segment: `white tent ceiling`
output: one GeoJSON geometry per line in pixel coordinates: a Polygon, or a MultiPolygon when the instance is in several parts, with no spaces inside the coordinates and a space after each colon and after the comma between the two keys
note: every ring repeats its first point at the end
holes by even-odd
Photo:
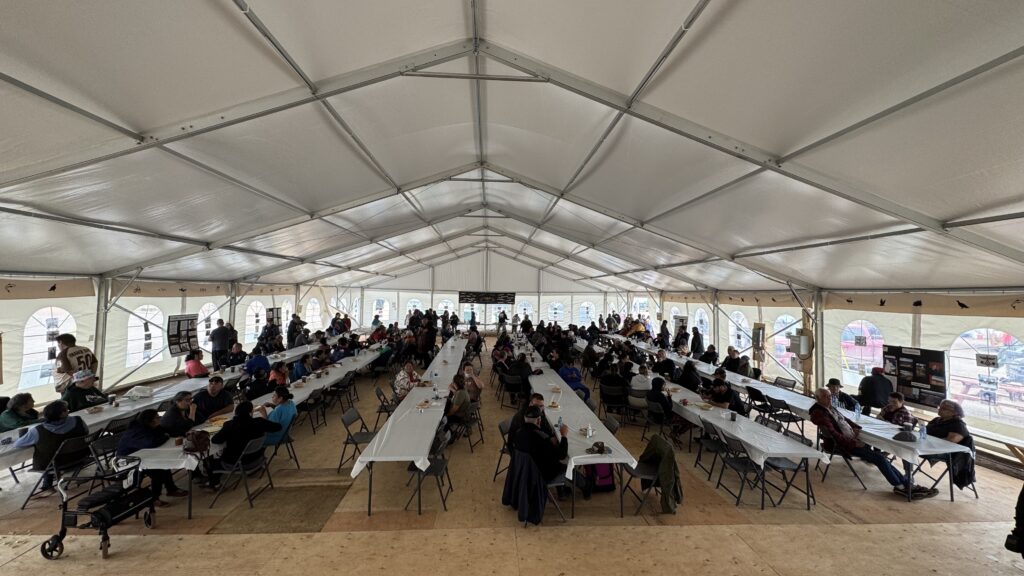
{"type": "Polygon", "coordinates": [[[783,287],[927,289],[1022,286],[1024,245],[1017,227],[1024,214],[1024,8],[1018,0],[704,1],[483,0],[340,2],[102,0],[97,2],[6,2],[0,10],[0,258],[0,272],[81,274],[169,279],[370,285],[488,251],[605,290],[779,289],[783,287]]]}

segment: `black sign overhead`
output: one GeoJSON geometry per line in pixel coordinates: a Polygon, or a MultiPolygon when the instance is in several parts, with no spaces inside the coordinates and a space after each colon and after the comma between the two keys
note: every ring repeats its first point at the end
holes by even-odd
{"type": "Polygon", "coordinates": [[[501,304],[514,305],[515,301],[515,292],[467,292],[459,291],[459,303],[466,303],[491,304],[501,304]]]}

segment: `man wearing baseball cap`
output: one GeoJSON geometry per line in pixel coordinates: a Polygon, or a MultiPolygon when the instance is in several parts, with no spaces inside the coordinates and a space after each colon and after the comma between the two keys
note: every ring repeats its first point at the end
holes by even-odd
{"type": "Polygon", "coordinates": [[[66,389],[61,399],[68,405],[69,412],[73,412],[97,405],[104,404],[107,400],[106,396],[96,387],[96,379],[94,373],[88,369],[83,369],[73,374],[72,381],[72,385],[66,389]]]}
{"type": "Polygon", "coordinates": [[[852,396],[841,391],[843,386],[840,380],[836,378],[830,378],[827,383],[827,387],[832,395],[832,402],[833,406],[851,411],[860,411],[861,407],[858,401],[852,396]]]}

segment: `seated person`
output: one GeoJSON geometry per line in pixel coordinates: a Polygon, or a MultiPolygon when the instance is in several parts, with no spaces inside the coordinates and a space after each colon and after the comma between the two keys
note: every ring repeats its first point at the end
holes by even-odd
{"type": "Polygon", "coordinates": [[[96,386],[96,379],[91,370],[84,369],[75,373],[72,379],[73,384],[66,389],[61,399],[66,403],[69,411],[74,412],[94,406],[103,404],[107,402],[107,396],[102,393],[96,386]]]}
{"type": "Polygon", "coordinates": [[[224,365],[228,367],[243,365],[246,363],[248,356],[243,350],[241,344],[235,343],[229,353],[225,356],[224,365]]]}
{"type": "Polygon", "coordinates": [[[709,345],[704,353],[699,356],[698,360],[706,364],[715,365],[718,363],[718,354],[716,350],[714,345],[709,345]]]}
{"type": "Polygon", "coordinates": [[[253,350],[248,360],[246,361],[243,369],[246,374],[253,375],[258,370],[262,370],[269,373],[271,367],[268,359],[263,353],[261,346],[256,346],[253,350]]]}
{"type": "Polygon", "coordinates": [[[559,371],[559,375],[566,384],[574,391],[583,391],[584,402],[590,399],[590,389],[583,383],[582,375],[578,368],[574,367],[571,362],[566,362],[559,371]]]}
{"type": "Polygon", "coordinates": [[[292,364],[290,375],[291,382],[294,382],[310,375],[313,371],[311,354],[303,354],[301,358],[292,364]]]}
{"type": "Polygon", "coordinates": [[[188,378],[200,378],[209,376],[209,372],[203,363],[203,354],[201,350],[193,350],[186,355],[185,364],[185,373],[188,378]]]}
{"type": "Polygon", "coordinates": [[[4,432],[12,430],[35,423],[40,421],[39,413],[34,409],[34,399],[30,393],[20,393],[12,396],[8,402],[6,409],[0,415],[0,432],[4,432]]]}
{"type": "Polygon", "coordinates": [[[632,376],[629,382],[630,388],[634,390],[647,391],[651,389],[651,379],[648,367],[645,365],[640,365],[638,373],[632,376]]]}
{"type": "Polygon", "coordinates": [[[947,399],[941,401],[937,409],[938,415],[927,424],[927,435],[940,438],[959,445],[973,447],[973,441],[964,419],[965,414],[960,404],[952,400],[947,399]]]}
{"type": "Polygon", "coordinates": [[[411,389],[420,385],[420,376],[414,370],[414,366],[412,361],[407,361],[404,366],[403,370],[397,374],[392,386],[395,397],[397,401],[401,401],[411,390],[411,389]]]}
{"type": "Polygon", "coordinates": [[[348,348],[340,341],[338,341],[331,350],[330,359],[332,363],[337,363],[341,362],[344,358],[352,355],[348,348]]]}
{"type": "Polygon", "coordinates": [[[710,393],[704,395],[707,402],[716,407],[721,408],[728,409],[741,415],[746,415],[746,407],[739,394],[731,388],[729,384],[722,378],[716,378],[713,382],[710,393]]]}
{"type": "Polygon", "coordinates": [[[248,381],[244,383],[242,390],[246,398],[251,401],[272,392],[275,387],[269,381],[267,374],[262,371],[257,371],[248,381]]]}
{"type": "Polygon", "coordinates": [[[620,376],[627,382],[631,380],[634,375],[634,363],[628,360],[624,360],[619,362],[619,367],[618,371],[620,376]]]}
{"type": "Polygon", "coordinates": [[[268,379],[269,384],[275,387],[278,386],[287,386],[289,383],[289,375],[286,364],[282,361],[278,361],[272,365],[268,379]]]}
{"type": "Polygon", "coordinates": [[[286,343],[283,335],[277,334],[272,341],[268,342],[268,353],[278,353],[285,352],[287,349],[286,343]]]}
{"type": "Polygon", "coordinates": [[[264,446],[274,446],[282,440],[287,429],[297,415],[297,409],[293,401],[293,396],[286,386],[277,386],[274,390],[270,401],[262,405],[258,409],[262,417],[281,426],[281,431],[267,433],[264,446]],[[268,413],[268,409],[273,411],[268,413]]]}
{"type": "Polygon", "coordinates": [[[448,400],[446,413],[447,419],[446,428],[450,431],[453,426],[458,426],[469,422],[471,406],[470,398],[466,388],[466,382],[463,374],[455,374],[451,383],[448,388],[451,393],[448,400]]]}
{"type": "Polygon", "coordinates": [[[751,365],[749,356],[744,355],[740,357],[740,361],[739,365],[735,371],[739,375],[749,378],[753,378],[753,369],[751,365]]]}
{"type": "Polygon", "coordinates": [[[687,360],[682,369],[679,381],[678,383],[683,387],[693,392],[697,392],[703,387],[703,381],[692,360],[687,360]]]}
{"type": "Polygon", "coordinates": [[[669,377],[675,372],[675,364],[672,360],[668,359],[666,351],[660,349],[657,354],[657,360],[652,368],[652,373],[669,377]]]}
{"type": "Polygon", "coordinates": [[[550,353],[547,356],[547,361],[552,370],[558,372],[562,367],[564,363],[558,350],[559,349],[552,349],[550,353]]]}
{"type": "Polygon", "coordinates": [[[206,388],[200,391],[193,396],[192,402],[196,407],[194,419],[196,425],[202,424],[212,417],[231,413],[234,406],[231,394],[225,390],[223,378],[217,376],[211,376],[206,388]]]}
{"type": "MultiPolygon", "coordinates": [[[[157,448],[163,445],[169,437],[161,428],[161,420],[158,413],[155,409],[146,409],[141,412],[120,437],[116,449],[116,453],[118,457],[128,456],[142,449],[157,448]]],[[[179,489],[174,482],[171,471],[166,469],[147,469],[142,473],[150,478],[154,504],[159,507],[168,506],[167,502],[160,500],[160,496],[165,491],[169,497],[183,497],[188,495],[187,491],[179,489]]]]}
{"type": "MultiPolygon", "coordinates": [[[[59,400],[50,403],[43,409],[43,422],[28,429],[26,433],[15,441],[14,447],[18,449],[23,448],[34,447],[31,470],[39,472],[46,471],[62,443],[68,439],[87,436],[89,428],[79,416],[70,416],[67,404],[59,400]]],[[[72,463],[89,455],[87,447],[82,453],[63,454],[60,462],[56,463],[58,467],[65,463],[72,463]]],[[[40,485],[41,490],[53,490],[54,476],[49,472],[45,472],[40,485]]]]}
{"type": "MultiPolygon", "coordinates": [[[[234,407],[234,417],[226,422],[221,430],[211,437],[211,442],[225,445],[220,458],[211,458],[208,463],[210,471],[232,466],[239,460],[249,441],[269,433],[281,431],[283,427],[278,423],[262,418],[252,418],[253,406],[251,402],[245,401],[234,407]]],[[[220,475],[210,474],[210,488],[215,489],[219,488],[220,475]]],[[[262,454],[252,454],[246,457],[251,461],[258,459],[262,454]]]]}
{"type": "MultiPolygon", "coordinates": [[[[876,466],[886,479],[894,488],[894,492],[905,494],[907,480],[905,476],[892,465],[884,454],[867,446],[858,438],[860,427],[845,417],[833,406],[830,392],[824,387],[815,392],[816,403],[809,410],[812,423],[823,432],[822,447],[831,453],[856,457],[876,466]]],[[[929,493],[928,489],[922,486],[915,486],[914,491],[923,495],[929,493]]]]}
{"type": "Polygon", "coordinates": [[[726,358],[722,361],[721,366],[724,369],[731,372],[736,372],[740,364],[740,353],[732,346],[727,347],[727,353],[726,358]]]}
{"type": "Polygon", "coordinates": [[[188,431],[196,425],[195,419],[197,407],[192,401],[193,395],[188,391],[180,391],[173,397],[171,407],[165,412],[161,418],[160,425],[164,432],[172,437],[184,437],[188,431]]]}
{"type": "Polygon", "coordinates": [[[853,397],[841,391],[843,387],[839,379],[835,378],[830,378],[827,383],[827,387],[831,394],[833,403],[836,407],[852,411],[860,411],[861,407],[858,401],[853,397]]]}
{"type": "Polygon", "coordinates": [[[516,449],[529,455],[540,470],[541,474],[547,483],[565,473],[566,465],[563,461],[568,457],[568,444],[567,435],[569,431],[568,426],[563,423],[558,436],[550,434],[541,428],[541,421],[543,417],[543,412],[540,408],[531,406],[524,413],[524,419],[522,427],[516,433],[514,444],[516,449]]]}
{"type": "Polygon", "coordinates": [[[462,372],[466,385],[466,389],[469,395],[471,401],[478,402],[483,388],[483,384],[479,377],[477,376],[473,367],[472,362],[465,362],[462,367],[464,372],[462,372]]]}
{"type": "Polygon", "coordinates": [[[882,408],[878,416],[879,419],[901,426],[907,424],[916,425],[917,420],[909,411],[904,404],[905,400],[904,395],[899,392],[894,392],[889,395],[889,401],[887,405],[882,408]]]}
{"type": "MultiPolygon", "coordinates": [[[[525,413],[529,408],[534,407],[540,409],[543,413],[545,401],[543,395],[538,393],[532,393],[527,401],[523,403],[519,410],[515,413],[511,419],[507,440],[510,448],[514,446],[514,441],[518,432],[522,427],[525,420],[525,413]]],[[[541,425],[542,429],[550,434],[554,433],[553,429],[548,421],[542,418],[541,425]]]]}

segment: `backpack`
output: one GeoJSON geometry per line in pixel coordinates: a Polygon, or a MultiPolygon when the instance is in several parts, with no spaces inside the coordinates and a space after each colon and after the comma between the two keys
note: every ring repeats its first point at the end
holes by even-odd
{"type": "Polygon", "coordinates": [[[208,453],[211,445],[210,435],[209,432],[202,430],[189,430],[184,437],[183,448],[184,452],[194,454],[199,454],[204,455],[208,453]]]}
{"type": "Polygon", "coordinates": [[[615,491],[616,487],[613,464],[596,464],[588,466],[589,470],[588,478],[592,481],[592,490],[595,492],[610,492],[615,491]]]}

